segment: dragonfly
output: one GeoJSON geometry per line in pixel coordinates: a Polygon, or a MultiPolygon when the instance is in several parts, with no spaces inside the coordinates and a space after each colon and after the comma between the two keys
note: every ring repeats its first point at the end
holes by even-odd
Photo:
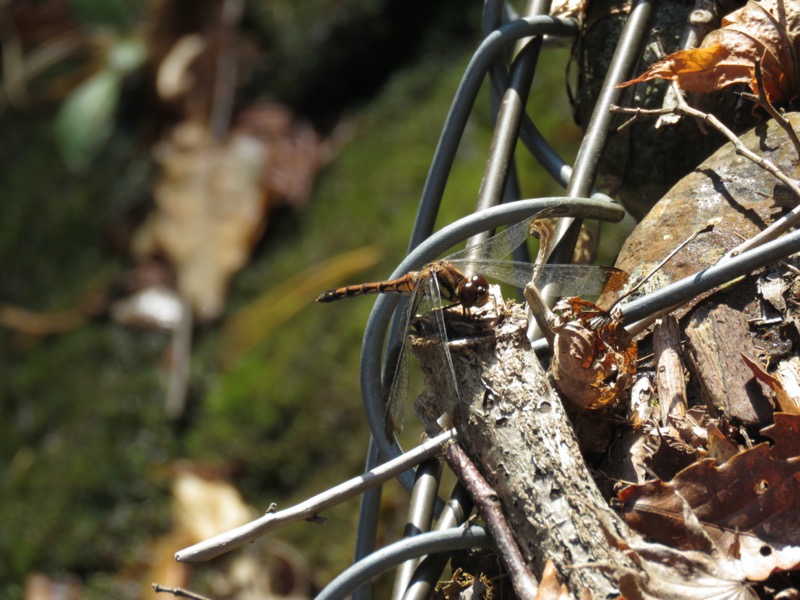
{"type": "Polygon", "coordinates": [[[385,435],[389,441],[402,430],[402,422],[408,378],[409,333],[413,318],[422,307],[434,308],[437,334],[444,357],[443,367],[449,371],[450,385],[458,398],[458,388],[452,361],[448,350],[444,316],[445,311],[460,306],[466,315],[473,308],[484,306],[491,297],[488,279],[510,284],[518,288],[523,288],[530,283],[557,296],[595,296],[621,290],[627,282],[629,276],[622,270],[607,266],[566,264],[556,265],[503,260],[524,243],[536,230],[541,231],[540,220],[544,216],[541,212],[510,227],[480,243],[425,265],[417,271],[412,271],[396,279],[350,285],[323,291],[316,302],[326,303],[363,295],[394,293],[408,295],[409,299],[401,317],[400,326],[403,340],[386,404],[385,435]]]}

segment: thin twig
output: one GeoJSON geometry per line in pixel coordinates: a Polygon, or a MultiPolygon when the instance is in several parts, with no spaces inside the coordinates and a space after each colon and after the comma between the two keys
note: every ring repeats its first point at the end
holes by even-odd
{"type": "Polygon", "coordinates": [[[504,516],[496,493],[480,473],[475,465],[460,445],[454,441],[444,446],[445,459],[469,492],[475,503],[478,512],[484,520],[508,571],[518,598],[535,598],[538,591],[538,582],[527,566],[519,548],[512,534],[504,516]]]}
{"type": "Polygon", "coordinates": [[[239,547],[283,526],[316,517],[321,511],[341,503],[392,478],[427,459],[440,453],[444,444],[457,436],[455,430],[451,429],[423,443],[416,448],[380,466],[317,495],[292,507],[276,512],[270,512],[251,522],[179,551],[175,555],[177,561],[184,562],[200,562],[212,559],[239,547]]]}
{"type": "Polygon", "coordinates": [[[238,27],[243,13],[245,1],[241,0],[226,0],[221,4],[220,25],[220,50],[217,57],[210,121],[210,129],[214,137],[218,141],[222,140],[230,127],[235,95],[237,88],[238,49],[237,42],[238,27]]]}
{"type": "MultiPolygon", "coordinates": [[[[747,148],[735,134],[713,115],[699,110],[689,106],[682,94],[677,94],[678,104],[672,109],[655,109],[627,108],[615,106],[609,107],[612,112],[642,116],[663,115],[673,110],[685,114],[710,125],[728,139],[734,147],[736,153],[748,159],[761,168],[789,187],[796,197],[800,200],[800,182],[786,175],[771,161],[756,154],[747,148]]],[[[776,238],[787,231],[800,220],[800,203],[794,209],[774,222],[768,227],[755,236],[728,252],[722,260],[732,257],[763,244],[776,238]]],[[[677,84],[673,81],[673,86],[679,91],[677,84]]]]}
{"type": "Polygon", "coordinates": [[[625,299],[631,296],[659,271],[670,260],[681,250],[694,240],[699,234],[711,231],[718,224],[718,219],[710,221],[702,227],[694,231],[691,235],[678,245],[663,259],[643,277],[638,281],[626,292],[614,301],[612,305],[609,307],[607,312],[612,313],[617,306],[625,299]]]}
{"type": "Polygon", "coordinates": [[[176,597],[185,598],[192,600],[211,600],[207,597],[181,588],[170,588],[162,586],[156,582],[151,584],[156,593],[169,593],[176,597]]]}
{"type": "Polygon", "coordinates": [[[800,140],[792,126],[788,121],[772,104],[766,96],[763,81],[763,74],[760,60],[756,60],[754,69],[758,95],[745,93],[741,96],[758,104],[782,127],[789,137],[799,157],[800,157],[800,140]]]}

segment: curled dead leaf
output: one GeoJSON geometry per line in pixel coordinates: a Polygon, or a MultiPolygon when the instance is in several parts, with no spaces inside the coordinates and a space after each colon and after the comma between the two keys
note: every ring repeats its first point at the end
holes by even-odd
{"type": "Polygon", "coordinates": [[[551,371],[555,384],[565,396],[579,407],[587,409],[598,409],[616,400],[631,382],[636,369],[637,345],[618,320],[611,319],[600,327],[590,324],[594,318],[605,313],[593,303],[577,298],[569,298],[558,302],[553,312],[555,316],[552,328],[554,335],[554,355],[551,371]]]}
{"type": "Polygon", "coordinates": [[[775,392],[777,401],[782,412],[796,415],[800,415],[800,407],[797,403],[786,391],[780,379],[770,374],[756,361],[743,354],[741,355],[745,363],[751,370],[756,378],[764,382],[775,392]]]}
{"type": "Polygon", "coordinates": [[[621,550],[636,563],[638,570],[597,564],[599,568],[611,572],[617,579],[622,597],[632,600],[682,600],[688,598],[699,600],[750,600],[758,597],[745,580],[740,561],[729,559],[712,547],[704,551],[674,549],[662,544],[646,542],[639,534],[613,519],[611,515],[600,512],[595,515],[610,545],[621,550]]]}
{"type": "Polygon", "coordinates": [[[800,34],[800,3],[777,0],[750,0],[744,7],[729,14],[723,19],[721,28],[708,34],[701,47],[675,52],[654,63],[640,77],[624,83],[621,87],[656,79],[675,80],[682,89],[694,92],[708,93],[735,84],[748,84],[754,93],[758,92],[755,77],[755,63],[760,60],[766,97],[772,102],[788,101],[800,94],[800,66],[797,60],[798,38],[800,34]]]}

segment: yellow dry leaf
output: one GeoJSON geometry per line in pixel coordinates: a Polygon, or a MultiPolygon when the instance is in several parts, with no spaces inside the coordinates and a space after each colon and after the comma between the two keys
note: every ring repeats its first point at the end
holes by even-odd
{"type": "Polygon", "coordinates": [[[154,192],[157,209],[134,238],[134,254],[141,256],[161,250],[176,269],[179,293],[188,300],[200,320],[210,320],[221,314],[230,277],[246,264],[252,247],[264,226],[266,215],[265,196],[261,182],[261,175],[267,160],[267,151],[262,142],[247,134],[235,132],[221,143],[215,142],[207,128],[196,123],[184,122],[175,128],[169,138],[157,151],[162,173],[154,192]]]}

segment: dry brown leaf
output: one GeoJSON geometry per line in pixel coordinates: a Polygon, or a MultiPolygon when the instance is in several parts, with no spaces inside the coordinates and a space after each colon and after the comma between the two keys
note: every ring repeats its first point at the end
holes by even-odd
{"type": "Polygon", "coordinates": [[[640,541],[629,545],[634,554],[629,554],[641,566],[641,571],[632,570],[621,574],[619,581],[620,591],[627,600],[683,600],[689,598],[696,600],[739,600],[754,599],[758,597],[746,583],[738,561],[729,560],[717,555],[694,551],[680,551],[658,544],[651,544],[640,541]]]}
{"type": "Polygon", "coordinates": [[[728,559],[710,545],[705,551],[679,550],[655,543],[645,542],[641,536],[621,523],[615,521],[612,515],[601,513],[596,515],[610,545],[621,550],[636,563],[639,569],[628,569],[598,564],[599,568],[609,571],[618,578],[618,584],[623,597],[629,600],[682,600],[689,598],[696,600],[749,600],[758,598],[745,580],[740,561],[728,559]]]}
{"type": "Polygon", "coordinates": [[[778,443],[772,449],[772,453],[775,457],[782,458],[791,458],[800,456],[800,419],[793,415],[782,413],[774,413],[774,422],[772,425],[762,429],[761,433],[778,443]]]}
{"type": "Polygon", "coordinates": [[[756,361],[743,354],[741,355],[745,363],[751,370],[756,378],[767,384],[775,393],[779,405],[782,412],[796,415],[800,415],[800,408],[793,398],[786,392],[780,379],[771,375],[756,361]]]}
{"type": "Polygon", "coordinates": [[[775,440],[775,445],[761,444],[735,456],[720,466],[712,459],[701,460],[677,474],[671,482],[655,481],[625,488],[619,494],[626,522],[640,532],[662,543],[681,549],[707,549],[707,544],[687,522],[687,508],[691,517],[699,522],[705,535],[726,558],[740,561],[746,579],[762,581],[773,572],[797,568],[800,564],[800,530],[796,527],[800,505],[800,445],[797,434],[800,429],[800,417],[776,412],[775,424],[762,432],[775,440]]]}
{"type": "Polygon", "coordinates": [[[727,15],[723,20],[721,28],[710,33],[699,48],[683,50],[669,55],[652,65],[641,76],[621,85],[626,86],[655,79],[675,80],[681,88],[688,91],[707,93],[738,83],[747,83],[756,94],[755,63],[761,61],[765,92],[770,102],[788,101],[800,94],[800,66],[797,61],[798,39],[800,35],[800,4],[794,0],[786,2],[779,0],[750,0],[744,7],[727,15]]]}
{"type": "Polygon", "coordinates": [[[722,464],[739,453],[739,447],[726,436],[722,432],[717,425],[712,422],[707,425],[707,440],[708,454],[709,458],[715,459],[718,464],[722,464]]]}
{"type": "Polygon", "coordinates": [[[568,298],[559,302],[553,310],[555,317],[552,327],[555,336],[553,361],[551,369],[556,386],[570,400],[578,406],[587,409],[598,409],[614,401],[627,386],[636,371],[637,345],[619,322],[613,320],[600,327],[591,326],[590,321],[604,312],[596,305],[578,298],[568,298]]]}
{"type": "Polygon", "coordinates": [[[567,586],[563,583],[559,583],[556,567],[552,561],[548,560],[542,573],[539,588],[535,600],[570,600],[571,596],[567,586]]]}

